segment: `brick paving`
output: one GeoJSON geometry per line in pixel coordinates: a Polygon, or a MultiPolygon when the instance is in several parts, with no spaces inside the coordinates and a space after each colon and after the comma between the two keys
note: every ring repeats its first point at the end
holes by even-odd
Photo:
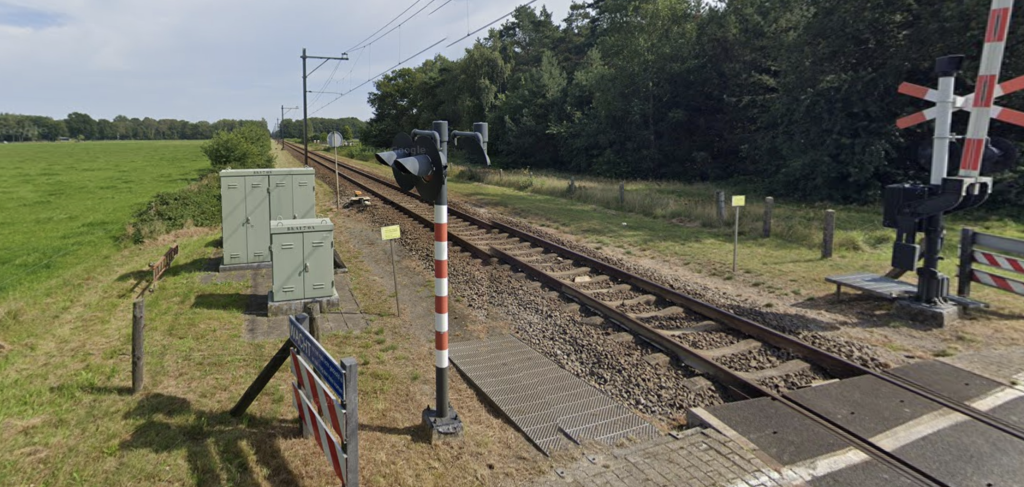
{"type": "Polygon", "coordinates": [[[939,359],[947,363],[1003,383],[1015,386],[1024,390],[1024,346],[1006,349],[963,354],[939,359]]]}
{"type": "Polygon", "coordinates": [[[679,439],[669,436],[663,437],[623,449],[590,455],[574,464],[554,472],[538,480],[535,485],[543,487],[588,487],[687,486],[774,487],[794,484],[785,482],[780,474],[770,468],[755,455],[712,429],[694,428],[683,432],[679,439]]]}

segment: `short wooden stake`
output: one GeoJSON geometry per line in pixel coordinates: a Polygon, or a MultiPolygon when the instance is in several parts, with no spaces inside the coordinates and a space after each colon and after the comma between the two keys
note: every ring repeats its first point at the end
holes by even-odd
{"type": "Polygon", "coordinates": [[[625,193],[624,182],[620,182],[619,189],[619,200],[620,206],[624,206],[625,204],[625,193]]]}
{"type": "Polygon", "coordinates": [[[716,206],[716,212],[717,220],[719,225],[724,225],[725,220],[726,216],[725,201],[725,195],[724,191],[718,190],[715,192],[716,206]]]}
{"type": "Polygon", "coordinates": [[[309,330],[311,335],[319,342],[321,338],[321,326],[320,305],[316,302],[306,304],[306,313],[309,317],[309,330]]]}
{"type": "Polygon", "coordinates": [[[833,254],[833,250],[835,226],[835,211],[830,209],[825,211],[822,248],[822,258],[831,258],[833,254]]]}
{"type": "Polygon", "coordinates": [[[772,219],[772,215],[774,203],[773,197],[766,197],[765,200],[764,219],[763,224],[763,238],[770,238],[771,233],[772,219]]]}
{"type": "Polygon", "coordinates": [[[132,391],[134,395],[143,389],[144,368],[144,299],[138,299],[133,302],[132,341],[132,391]]]}

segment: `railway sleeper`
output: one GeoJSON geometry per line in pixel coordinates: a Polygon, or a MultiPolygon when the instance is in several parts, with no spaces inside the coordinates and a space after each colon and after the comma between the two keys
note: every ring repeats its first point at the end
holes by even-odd
{"type": "Polygon", "coordinates": [[[570,278],[585,275],[590,273],[592,270],[588,267],[578,267],[568,271],[549,273],[552,276],[561,280],[566,280],[563,278],[570,278]]]}
{"type": "Polygon", "coordinates": [[[662,333],[671,336],[708,332],[721,332],[726,330],[725,326],[719,323],[712,321],[704,321],[692,327],[669,330],[662,330],[662,333]]]}
{"type": "Polygon", "coordinates": [[[736,374],[752,382],[758,382],[767,379],[779,377],[794,374],[802,373],[811,371],[811,365],[803,360],[797,359],[792,359],[772,368],[749,372],[736,372],[736,374]]]}
{"type": "Polygon", "coordinates": [[[678,306],[671,306],[666,308],[645,313],[633,314],[626,314],[631,318],[638,320],[659,317],[670,316],[685,313],[685,309],[678,306]]]}
{"type": "Polygon", "coordinates": [[[620,284],[607,288],[598,289],[592,290],[582,290],[585,294],[591,295],[611,292],[616,291],[626,291],[631,290],[632,286],[628,284],[620,284]]]}
{"type": "Polygon", "coordinates": [[[717,358],[751,351],[761,349],[764,345],[763,343],[753,339],[745,339],[728,346],[713,349],[701,350],[705,355],[711,358],[717,358]]]}
{"type": "Polygon", "coordinates": [[[601,302],[611,307],[617,307],[625,305],[646,304],[654,304],[657,300],[657,296],[647,294],[646,295],[642,295],[635,298],[613,301],[603,301],[601,302]]]}

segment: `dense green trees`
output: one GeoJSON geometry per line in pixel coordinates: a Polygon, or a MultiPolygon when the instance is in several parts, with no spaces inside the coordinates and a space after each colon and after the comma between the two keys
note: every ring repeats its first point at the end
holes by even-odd
{"type": "MultiPolygon", "coordinates": [[[[353,138],[359,138],[367,123],[353,117],[349,117],[337,119],[333,119],[314,117],[308,119],[309,125],[309,129],[308,134],[311,139],[316,138],[319,134],[326,133],[333,131],[343,131],[347,129],[352,132],[353,137],[344,136],[347,141],[353,138]]],[[[272,132],[272,136],[277,139],[282,133],[285,138],[302,138],[302,127],[301,120],[286,119],[280,123],[279,129],[272,132]]]]}
{"type": "Polygon", "coordinates": [[[0,141],[18,142],[25,141],[56,141],[61,137],[80,138],[87,140],[203,140],[211,138],[217,131],[230,131],[247,124],[261,123],[265,129],[266,121],[253,121],[224,119],[213,123],[204,121],[194,122],[173,119],[131,118],[119,115],[112,120],[101,119],[95,120],[90,115],[78,112],[72,112],[63,120],[55,120],[49,117],[0,113],[0,141]]]}
{"type": "MultiPolygon", "coordinates": [[[[930,137],[930,123],[900,132],[893,123],[897,117],[928,107],[928,103],[898,95],[895,88],[904,80],[934,86],[933,61],[938,56],[955,53],[969,55],[958,93],[973,91],[989,0],[730,0],[716,3],[696,0],[595,0],[574,6],[562,25],[555,24],[547,11],[520,7],[511,19],[465,50],[467,55],[454,62],[439,55],[417,67],[400,69],[381,77],[368,99],[375,112],[363,137],[368,143],[386,147],[396,132],[429,126],[430,120],[447,119],[452,127],[468,127],[475,121],[489,121],[492,157],[501,165],[551,168],[620,177],[739,181],[776,195],[847,202],[877,199],[884,184],[926,178],[926,167],[916,162],[915,148],[930,137]]],[[[1024,21],[1015,19],[1002,72],[1006,80],[1024,73],[1024,21]]],[[[995,199],[1024,192],[1024,170],[1000,177],[995,199]]],[[[1024,130],[995,122],[992,133],[1024,143],[1024,130]]],[[[1010,96],[999,103],[1021,109],[1023,96],[1010,96]]],[[[964,133],[968,116],[958,113],[954,131],[964,133]]]]}

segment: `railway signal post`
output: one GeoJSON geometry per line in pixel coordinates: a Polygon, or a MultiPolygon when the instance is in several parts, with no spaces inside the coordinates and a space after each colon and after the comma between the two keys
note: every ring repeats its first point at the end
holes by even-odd
{"type": "MultiPolygon", "coordinates": [[[[423,200],[434,203],[435,311],[435,347],[436,405],[434,409],[426,408],[423,413],[424,422],[429,426],[434,440],[458,436],[463,430],[462,420],[449,403],[448,374],[449,370],[448,341],[448,205],[446,178],[448,165],[447,146],[449,138],[447,121],[434,121],[430,130],[413,130],[409,136],[401,132],[395,136],[392,151],[375,154],[378,162],[391,167],[396,181],[403,191],[415,189],[423,200]]],[[[477,141],[476,148],[485,154],[486,123],[471,136],[457,131],[455,137],[470,137],[477,141]]]]}
{"type": "Polygon", "coordinates": [[[897,120],[898,127],[904,128],[935,118],[936,124],[933,138],[930,185],[908,184],[892,185],[885,188],[883,225],[898,230],[892,256],[892,267],[905,270],[916,270],[918,277],[917,293],[910,299],[897,302],[897,308],[920,320],[945,325],[959,317],[959,310],[949,293],[949,278],[938,271],[945,230],[943,215],[979,206],[988,198],[992,189],[992,179],[982,175],[982,165],[991,166],[1004,153],[991,145],[987,135],[991,117],[1017,124],[1024,124],[1024,113],[994,106],[993,101],[997,97],[1024,87],[1018,80],[997,85],[1014,0],[992,0],[977,81],[977,94],[958,98],[954,93],[955,77],[963,62],[964,56],[945,56],[936,61],[936,71],[939,77],[939,90],[934,90],[906,83],[901,86],[898,92],[936,102],[936,107],[897,120]],[[952,114],[959,109],[969,110],[971,114],[958,173],[954,176],[948,175],[951,142],[955,139],[950,128],[952,114]],[[915,241],[919,232],[925,235],[924,250],[915,241]],[[917,268],[918,261],[923,259],[923,264],[917,268]]]}

